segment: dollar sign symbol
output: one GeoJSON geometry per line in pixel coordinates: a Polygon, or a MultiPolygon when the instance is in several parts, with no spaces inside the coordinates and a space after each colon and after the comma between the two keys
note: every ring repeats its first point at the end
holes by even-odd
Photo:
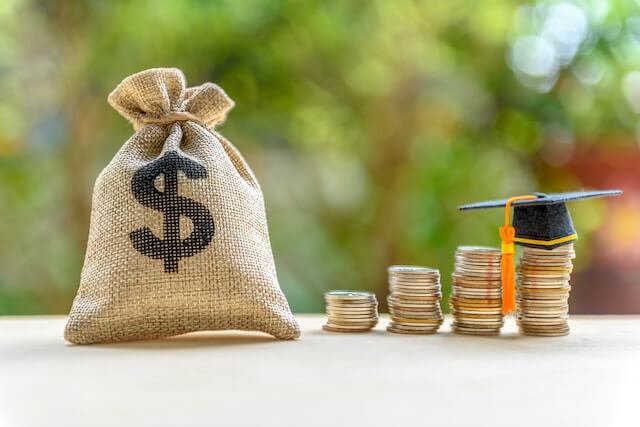
{"type": "Polygon", "coordinates": [[[191,199],[178,195],[178,171],[182,171],[188,179],[202,179],[207,177],[207,171],[203,166],[192,160],[178,155],[176,151],[169,151],[160,158],[141,168],[134,175],[131,183],[134,196],[138,202],[145,206],[164,213],[164,239],[157,238],[149,228],[145,227],[132,231],[129,235],[135,249],[144,255],[154,259],[164,259],[164,272],[178,272],[178,264],[181,258],[192,256],[206,248],[211,241],[214,233],[214,221],[208,209],[203,205],[191,199]],[[187,217],[193,222],[193,232],[185,239],[180,239],[180,214],[187,217]],[[159,175],[164,175],[164,191],[159,191],[156,187],[154,182],[159,175]]]}

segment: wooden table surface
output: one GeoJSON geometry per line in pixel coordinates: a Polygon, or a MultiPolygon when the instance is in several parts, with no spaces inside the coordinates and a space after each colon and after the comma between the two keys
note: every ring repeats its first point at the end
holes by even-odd
{"type": "Polygon", "coordinates": [[[384,333],[385,318],[374,332],[362,334],[335,334],[321,331],[322,315],[299,315],[304,334],[299,341],[283,342],[258,334],[227,332],[190,334],[165,340],[111,345],[75,346],[63,342],[64,317],[0,317],[0,426],[226,426],[361,426],[476,425],[507,426],[619,426],[640,425],[637,407],[640,394],[640,316],[572,316],[572,335],[560,338],[541,338],[518,336],[513,319],[509,318],[501,337],[472,337],[450,334],[448,318],[438,334],[430,336],[407,336],[384,333]]]}

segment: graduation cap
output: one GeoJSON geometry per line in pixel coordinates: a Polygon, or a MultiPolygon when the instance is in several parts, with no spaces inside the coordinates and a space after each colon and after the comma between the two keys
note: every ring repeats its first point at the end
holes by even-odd
{"type": "Polygon", "coordinates": [[[514,277],[513,264],[514,244],[530,247],[546,249],[550,250],[574,242],[578,237],[565,203],[571,201],[597,197],[616,196],[622,194],[622,190],[606,190],[602,191],[584,191],[553,194],[535,193],[531,195],[511,197],[507,199],[482,202],[460,206],[459,210],[467,210],[504,207],[504,225],[499,228],[500,235],[502,240],[502,260],[501,264],[503,293],[503,313],[507,313],[515,309],[514,277]],[[510,221],[510,213],[513,205],[513,226],[510,221]]]}

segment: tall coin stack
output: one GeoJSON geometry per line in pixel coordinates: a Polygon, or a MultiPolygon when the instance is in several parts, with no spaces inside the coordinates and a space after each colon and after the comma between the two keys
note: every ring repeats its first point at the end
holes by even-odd
{"type": "Polygon", "coordinates": [[[455,268],[452,274],[452,295],[450,299],[450,306],[454,320],[452,324],[452,330],[457,333],[473,335],[498,335],[503,324],[502,305],[501,272],[500,263],[501,255],[500,250],[496,248],[469,246],[460,246],[455,253],[455,268]]]}
{"type": "Polygon", "coordinates": [[[572,260],[576,256],[572,245],[565,245],[552,250],[540,249],[525,247],[517,271],[516,291],[517,321],[521,333],[528,335],[545,336],[563,336],[569,334],[568,316],[568,302],[570,290],[570,275],[572,271],[572,260]]]}
{"type": "Polygon", "coordinates": [[[378,303],[375,294],[369,292],[353,291],[342,291],[338,290],[325,293],[326,310],[328,318],[326,323],[322,329],[333,332],[365,332],[371,330],[378,322],[378,303]]]}
{"type": "Polygon", "coordinates": [[[388,268],[390,294],[388,298],[388,303],[391,321],[387,328],[389,332],[405,334],[433,334],[438,330],[443,321],[443,317],[440,305],[441,293],[440,274],[438,270],[424,267],[410,266],[392,266],[388,268]]]}

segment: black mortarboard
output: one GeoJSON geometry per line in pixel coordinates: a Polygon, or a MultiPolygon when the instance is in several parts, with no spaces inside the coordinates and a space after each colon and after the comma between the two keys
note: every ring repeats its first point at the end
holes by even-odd
{"type": "MultiPolygon", "coordinates": [[[[554,194],[533,193],[532,198],[527,200],[516,200],[511,203],[514,208],[513,215],[513,226],[515,230],[515,238],[513,242],[518,245],[537,248],[552,249],[573,242],[578,238],[565,202],[589,198],[611,196],[616,196],[622,194],[622,190],[605,190],[603,191],[585,191],[554,194]]],[[[482,209],[486,208],[505,207],[509,199],[504,199],[470,204],[459,206],[460,210],[482,209]]]]}

